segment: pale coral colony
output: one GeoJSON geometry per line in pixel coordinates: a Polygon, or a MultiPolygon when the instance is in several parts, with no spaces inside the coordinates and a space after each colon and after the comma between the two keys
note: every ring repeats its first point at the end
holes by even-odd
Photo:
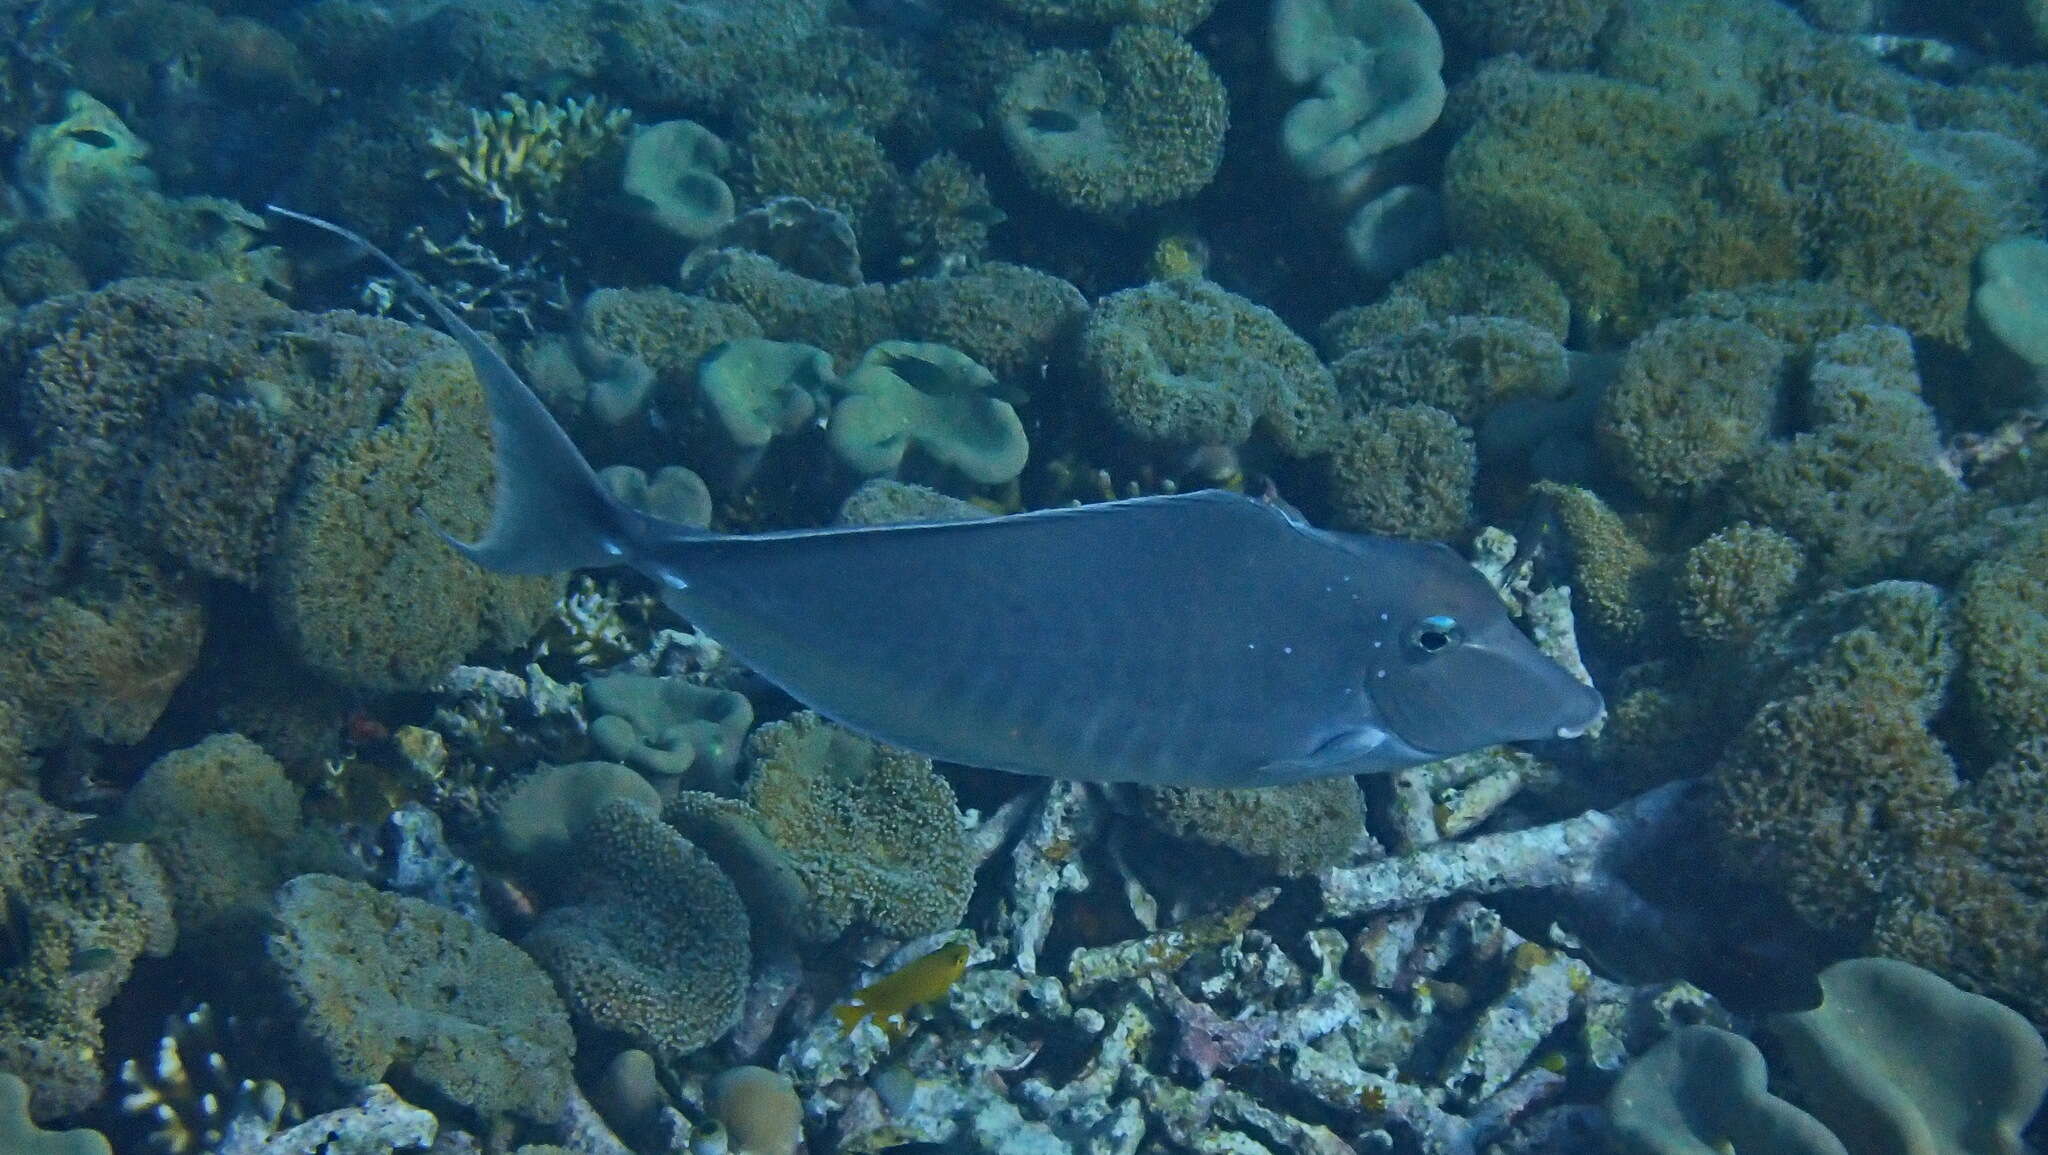
{"type": "Polygon", "coordinates": [[[2048,8],[2033,0],[306,0],[12,1],[0,95],[0,949],[0,1152],[286,1152],[1502,1155],[1703,1151],[2018,1155],[2048,1077],[2048,8]],[[721,532],[969,517],[1216,486],[1281,497],[1319,526],[1450,542],[1493,580],[1540,645],[1603,689],[1609,714],[1585,740],[1482,752],[1385,777],[1243,791],[1033,783],[885,748],[800,709],[627,577],[487,575],[443,545],[482,527],[493,491],[486,416],[470,362],[388,280],[262,212],[268,201],[337,219],[389,249],[502,348],[626,502],[721,532]]]}

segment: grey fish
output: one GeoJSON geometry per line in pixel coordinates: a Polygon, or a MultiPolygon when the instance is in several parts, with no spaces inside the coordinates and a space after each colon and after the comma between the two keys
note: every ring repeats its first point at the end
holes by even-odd
{"type": "Polygon", "coordinates": [[[1215,490],[960,522],[721,535],[661,520],[616,503],[536,396],[477,334],[380,251],[338,225],[284,212],[334,233],[385,264],[428,304],[470,355],[487,391],[496,451],[496,511],[482,540],[450,544],[484,568],[531,575],[593,566],[628,565],[656,582],[665,603],[810,708],[874,739],[951,762],[1052,778],[1245,788],[1405,767],[1508,741],[1577,736],[1602,713],[1602,697],[1539,651],[1511,622],[1493,588],[1448,547],[1318,530],[1261,501],[1215,490]]]}

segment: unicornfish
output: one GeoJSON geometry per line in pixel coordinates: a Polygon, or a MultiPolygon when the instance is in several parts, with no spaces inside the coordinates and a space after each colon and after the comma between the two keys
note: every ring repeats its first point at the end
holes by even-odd
{"type": "Polygon", "coordinates": [[[957,522],[722,535],[665,521],[615,501],[545,406],[495,350],[420,283],[360,236],[325,221],[276,210],[334,234],[382,263],[432,310],[473,361],[486,392],[495,449],[495,511],[481,540],[449,543],[480,566],[503,573],[542,574],[588,567],[629,566],[654,582],[664,603],[800,702],[857,733],[937,759],[1022,774],[1110,782],[1243,788],[1398,769],[1505,742],[1575,737],[1602,714],[1602,697],[1544,654],[1515,627],[1493,587],[1447,546],[1319,530],[1274,504],[1215,489],[957,522]]]}

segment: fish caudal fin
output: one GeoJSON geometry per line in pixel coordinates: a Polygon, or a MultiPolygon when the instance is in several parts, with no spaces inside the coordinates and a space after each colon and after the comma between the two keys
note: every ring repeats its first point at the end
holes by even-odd
{"type": "Polygon", "coordinates": [[[543,574],[623,562],[636,516],[606,493],[586,460],[537,397],[498,352],[414,276],[365,238],[332,222],[271,205],[269,212],[324,230],[385,266],[407,291],[419,299],[467,353],[486,392],[495,452],[495,506],[489,527],[480,541],[463,542],[441,531],[452,547],[484,568],[506,573],[543,574]]]}

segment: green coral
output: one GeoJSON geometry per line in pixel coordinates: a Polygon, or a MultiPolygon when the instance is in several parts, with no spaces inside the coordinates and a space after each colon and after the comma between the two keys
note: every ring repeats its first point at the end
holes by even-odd
{"type": "Polygon", "coordinates": [[[1759,330],[1744,323],[1699,318],[1666,321],[1629,345],[1617,378],[1602,396],[1596,433],[1616,471],[1650,497],[1676,498],[1713,482],[1769,436],[1788,367],[1788,349],[1759,330]]]}
{"type": "Polygon", "coordinates": [[[1081,368],[1096,385],[1117,424],[1136,438],[1171,445],[1237,445],[1249,439],[1255,427],[1264,428],[1286,452],[1305,456],[1330,445],[1340,423],[1340,405],[1331,375],[1308,345],[1271,311],[1203,279],[1175,278],[1117,292],[1099,301],[1088,317],[1080,337],[1081,368]]]}
{"type": "Polygon", "coordinates": [[[1326,468],[1333,525],[1347,530],[1433,540],[1457,537],[1470,521],[1478,461],[1471,432],[1447,412],[1428,405],[1374,405],[1348,426],[1327,458],[1326,468]]]}
{"type": "Polygon", "coordinates": [[[700,360],[723,343],[759,337],[763,329],[742,307],[658,288],[636,289],[597,289],[584,300],[577,315],[578,359],[634,358],[646,366],[667,397],[688,397],[696,384],[700,360]]]}
{"type": "Polygon", "coordinates": [[[1805,553],[1796,541],[1770,528],[1739,523],[1715,533],[1686,552],[1676,584],[1679,598],[1679,626],[1692,639],[1719,644],[1742,644],[1755,636],[1777,617],[1799,582],[1805,553]]]}
{"type": "Polygon", "coordinates": [[[730,442],[744,450],[762,450],[775,436],[793,433],[809,425],[829,387],[838,381],[828,353],[807,344],[743,337],[714,347],[699,363],[697,373],[698,391],[730,442]]]}
{"type": "Polygon", "coordinates": [[[1615,511],[1590,490],[1547,482],[1537,485],[1533,491],[1553,505],[1571,546],[1574,594],[1586,621],[1612,639],[1625,644],[1639,644],[1653,631],[1653,612],[1660,604],[1664,576],[1659,560],[1615,511]]]}
{"type": "Polygon", "coordinates": [[[1365,805],[1355,778],[1340,777],[1284,786],[1249,789],[1218,789],[1183,787],[1154,787],[1137,790],[1137,806],[1156,827],[1176,836],[1233,851],[1272,871],[1294,877],[1309,875],[1343,860],[1364,829],[1365,805]]]}
{"type": "Polygon", "coordinates": [[[257,744],[238,734],[216,734],[193,746],[168,753],[150,765],[123,800],[122,818],[135,826],[160,861],[170,882],[180,927],[201,939],[233,926],[245,926],[262,916],[276,887],[292,875],[340,862],[341,850],[308,830],[303,824],[298,791],[285,776],[283,767],[257,744]]]}
{"type": "Polygon", "coordinates": [[[1500,317],[1528,323],[1563,341],[1569,331],[1570,305],[1558,283],[1527,257],[1507,251],[1460,248],[1425,262],[1402,274],[1379,302],[1337,310],[1318,329],[1318,343],[1332,362],[1348,353],[1398,335],[1423,322],[1444,322],[1454,317],[1500,317]]]}
{"type": "Polygon", "coordinates": [[[670,807],[670,819],[720,854],[746,863],[735,871],[775,878],[798,905],[781,913],[804,940],[823,942],[860,923],[897,938],[933,933],[957,926],[972,890],[973,865],[948,783],[932,771],[929,759],[885,748],[807,713],[757,729],[749,745],[752,768],[738,801],[702,794],[682,794],[670,807]]]}
{"type": "Polygon", "coordinates": [[[1087,310],[1087,302],[1074,286],[1049,273],[1017,264],[989,262],[951,276],[929,276],[892,283],[887,290],[887,301],[895,336],[947,345],[959,350],[1006,380],[1025,379],[1053,359],[1087,310]]]}
{"type": "Polygon", "coordinates": [[[620,798],[601,805],[581,832],[579,852],[588,865],[573,885],[574,902],[549,908],[522,943],[556,978],[579,1022],[621,1035],[672,1060],[711,1043],[737,1023],[750,968],[748,916],[730,879],[700,850],[636,802],[620,798]]]}
{"type": "Polygon", "coordinates": [[[80,1129],[52,1133],[36,1127],[30,1107],[30,1092],[24,1081],[12,1073],[0,1072],[0,1149],[15,1155],[111,1155],[112,1147],[100,1132],[80,1129]]]}
{"type": "Polygon", "coordinates": [[[1173,31],[1155,26],[1121,25],[1101,50],[1054,49],[1040,53],[1005,84],[994,111],[1007,146],[1026,178],[1042,193],[1068,207],[1110,217],[1191,197],[1212,180],[1221,162],[1228,107],[1222,82],[1196,50],[1173,31]]]}
{"type": "Polygon", "coordinates": [[[569,1059],[576,1046],[565,1011],[542,970],[521,950],[450,910],[327,875],[307,874],[287,882],[276,894],[276,922],[267,944],[268,959],[299,1018],[299,1029],[310,1051],[324,1059],[338,1082],[357,1086],[402,1076],[485,1118],[510,1113],[552,1123],[573,1086],[569,1059]]]}
{"type": "Polygon", "coordinates": [[[1023,468],[1030,450],[1023,426],[1012,405],[994,394],[995,376],[964,353],[938,344],[887,340],[872,347],[834,388],[839,394],[826,425],[828,442],[839,459],[858,473],[871,476],[896,471],[910,449],[979,485],[998,485],[1014,480],[1023,468]]]}
{"type": "Polygon", "coordinates": [[[593,713],[589,728],[592,742],[607,755],[652,777],[671,792],[683,778],[693,789],[728,790],[754,718],[753,706],[744,695],[694,684],[679,676],[661,677],[620,672],[592,679],[585,685],[585,698],[593,713]]]}
{"type": "Polygon", "coordinates": [[[176,940],[170,893],[160,866],[145,846],[94,841],[81,830],[89,820],[46,804],[32,792],[17,790],[0,794],[0,889],[10,908],[10,963],[0,975],[0,1069],[22,1077],[32,1092],[34,1117],[42,1120],[75,1114],[98,1101],[106,1091],[101,1013],[128,979],[139,955],[167,956],[176,940]]]}

